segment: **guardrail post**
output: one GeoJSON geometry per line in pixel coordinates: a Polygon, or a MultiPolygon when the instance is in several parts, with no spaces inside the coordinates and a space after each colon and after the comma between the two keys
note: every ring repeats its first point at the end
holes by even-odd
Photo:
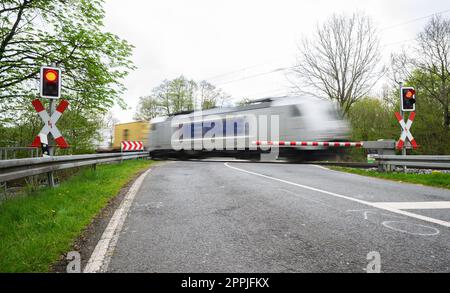
{"type": "Polygon", "coordinates": [[[384,169],[384,165],[380,162],[378,162],[378,167],[377,165],[378,169],[378,172],[384,172],[385,170],[384,169]]]}
{"type": "Polygon", "coordinates": [[[7,197],[7,182],[3,182],[2,184],[1,182],[0,188],[1,186],[3,190],[4,188],[4,198],[6,201],[7,197]]]}

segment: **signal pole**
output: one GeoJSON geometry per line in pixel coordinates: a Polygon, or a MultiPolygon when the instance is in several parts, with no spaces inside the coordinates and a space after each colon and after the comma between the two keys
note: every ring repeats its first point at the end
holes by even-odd
{"type": "MultiPolygon", "coordinates": [[[[48,144],[49,156],[54,156],[55,150],[55,142],[52,134],[50,133],[49,132],[48,139],[48,144]]],[[[55,100],[56,99],[49,99],[49,115],[52,116],[56,109],[55,100]]],[[[54,176],[53,172],[48,172],[47,174],[48,179],[48,183],[50,187],[54,187],[55,183],[54,182],[54,176]]],[[[53,67],[57,67],[56,63],[51,63],[52,68],[53,67]]]]}
{"type": "MultiPolygon", "coordinates": [[[[401,82],[401,81],[397,83],[399,83],[399,87],[400,103],[400,114],[403,120],[405,119],[404,114],[404,112],[402,106],[403,97],[402,96],[402,92],[403,82],[401,82]]],[[[402,155],[405,156],[407,155],[406,148],[406,144],[404,144],[402,148],[402,155]]],[[[407,166],[403,166],[403,170],[405,174],[407,171],[407,166]]]]}

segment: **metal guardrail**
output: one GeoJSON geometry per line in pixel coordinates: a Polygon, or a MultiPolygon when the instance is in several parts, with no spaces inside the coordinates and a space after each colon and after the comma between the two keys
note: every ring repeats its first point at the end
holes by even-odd
{"type": "Polygon", "coordinates": [[[325,166],[347,167],[352,168],[360,168],[364,169],[371,168],[377,168],[378,165],[375,163],[355,162],[324,162],[318,161],[320,162],[307,162],[304,164],[315,164],[325,166]]]}
{"type": "Polygon", "coordinates": [[[42,174],[65,169],[90,165],[94,166],[98,164],[125,160],[129,159],[149,157],[149,152],[130,152],[128,153],[115,153],[99,154],[79,155],[59,156],[35,158],[17,159],[0,161],[0,182],[5,182],[26,177],[42,174]]]}
{"type": "Polygon", "coordinates": [[[40,149],[39,148],[29,147],[0,147],[0,160],[15,159],[17,154],[21,153],[23,154],[25,153],[29,154],[25,157],[39,157],[40,153],[40,149]]]}
{"type": "Polygon", "coordinates": [[[442,169],[450,169],[450,156],[444,156],[422,155],[410,155],[406,156],[398,155],[374,155],[374,157],[379,166],[380,170],[388,171],[392,170],[397,166],[402,166],[419,168],[442,169]]]}

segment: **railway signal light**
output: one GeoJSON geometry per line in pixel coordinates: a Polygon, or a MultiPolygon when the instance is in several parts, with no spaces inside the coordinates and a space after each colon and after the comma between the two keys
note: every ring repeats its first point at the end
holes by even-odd
{"type": "Polygon", "coordinates": [[[412,87],[402,87],[401,90],[401,103],[402,111],[405,112],[411,112],[415,111],[416,95],[415,89],[412,87]]]}
{"type": "Polygon", "coordinates": [[[41,67],[40,84],[40,93],[42,97],[53,99],[56,99],[60,97],[61,85],[61,71],[59,68],[51,67],[41,67]]]}

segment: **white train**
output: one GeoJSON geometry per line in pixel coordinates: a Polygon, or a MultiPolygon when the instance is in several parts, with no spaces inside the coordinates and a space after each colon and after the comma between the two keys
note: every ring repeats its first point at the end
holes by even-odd
{"type": "MultiPolygon", "coordinates": [[[[331,102],[311,97],[283,97],[279,98],[270,98],[256,101],[244,106],[229,108],[216,108],[199,112],[181,113],[167,117],[159,117],[152,119],[148,142],[148,149],[152,156],[172,154],[235,154],[239,155],[261,151],[254,143],[260,140],[271,141],[341,141],[348,138],[349,126],[331,102]],[[276,123],[278,119],[278,128],[276,123]]],[[[288,145],[280,147],[280,155],[309,156],[313,154],[324,154],[330,151],[327,147],[317,147],[303,146],[293,147],[288,145]]]]}

